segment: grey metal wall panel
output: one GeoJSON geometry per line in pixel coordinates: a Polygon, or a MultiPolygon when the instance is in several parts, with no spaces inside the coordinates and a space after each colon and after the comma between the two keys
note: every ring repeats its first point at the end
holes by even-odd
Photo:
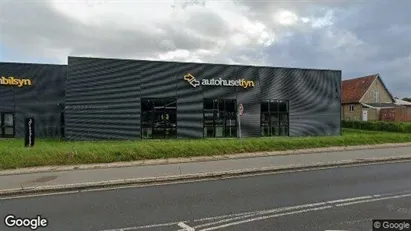
{"type": "Polygon", "coordinates": [[[67,78],[65,118],[66,126],[66,138],[74,140],[105,139],[134,139],[140,137],[140,120],[141,112],[140,97],[141,93],[140,82],[140,69],[143,62],[124,60],[70,57],[68,63],[69,66],[67,78]]]}
{"type": "Polygon", "coordinates": [[[237,73],[237,79],[241,79],[252,80],[257,84],[253,87],[249,88],[236,87],[237,95],[237,104],[243,104],[244,108],[244,114],[240,117],[241,123],[241,132],[242,136],[247,137],[256,137],[261,135],[260,129],[261,95],[261,86],[264,84],[260,82],[259,77],[261,70],[260,68],[252,67],[243,67],[239,66],[237,73]]]}
{"type": "Polygon", "coordinates": [[[84,58],[70,57],[67,85],[66,134],[73,139],[123,139],[140,137],[140,98],[172,98],[177,97],[177,137],[182,138],[203,138],[203,98],[237,99],[237,103],[243,103],[246,113],[241,117],[242,125],[242,133],[243,137],[260,136],[260,114],[261,100],[289,100],[290,106],[290,136],[315,135],[340,135],[340,92],[335,89],[340,89],[341,71],[261,67],[222,65],[190,63],[84,58]],[[252,80],[257,84],[252,88],[213,86],[192,86],[184,80],[184,74],[191,73],[199,82],[204,78],[241,79],[252,80]]]}
{"type": "Polygon", "coordinates": [[[183,79],[185,74],[190,73],[194,76],[201,76],[205,73],[206,65],[198,64],[192,64],[188,63],[186,64],[182,64],[176,65],[175,71],[177,86],[177,136],[180,138],[204,138],[203,121],[203,93],[201,87],[193,87],[183,79]]]}
{"type": "MultiPolygon", "coordinates": [[[[203,79],[213,79],[232,80],[237,80],[236,72],[236,68],[235,66],[207,64],[204,71],[202,75],[196,76],[199,81],[203,79]]],[[[201,86],[203,93],[203,98],[218,99],[236,99],[236,87],[224,86],[201,86]]]]}
{"type": "Polygon", "coordinates": [[[19,87],[11,86],[0,86],[0,96],[3,100],[3,94],[8,99],[12,98],[10,92],[12,92],[14,100],[14,108],[9,104],[5,107],[1,107],[0,111],[12,109],[15,113],[16,137],[24,137],[24,119],[27,117],[35,117],[35,122],[36,136],[40,138],[47,137],[61,137],[61,132],[60,113],[63,109],[64,97],[65,81],[67,66],[63,65],[37,64],[13,63],[0,63],[0,75],[7,77],[12,76],[16,78],[26,78],[32,80],[32,86],[19,87]],[[4,91],[5,88],[9,89],[4,91]]]}
{"type": "Polygon", "coordinates": [[[261,87],[262,100],[270,99],[289,100],[290,136],[321,135],[340,135],[340,118],[335,115],[340,115],[340,94],[341,71],[317,70],[282,68],[273,68],[271,71],[266,70],[264,75],[260,75],[260,81],[264,83],[261,87]]]}
{"type": "MultiPolygon", "coordinates": [[[[0,112],[13,112],[14,110],[15,105],[14,94],[14,88],[9,86],[4,86],[0,85],[0,112]]],[[[0,74],[1,72],[2,68],[0,66],[0,74]]],[[[0,76],[1,78],[1,74],[0,76]]]]}
{"type": "Polygon", "coordinates": [[[165,62],[144,62],[144,69],[141,73],[141,98],[176,98],[177,94],[176,87],[177,87],[177,83],[175,74],[174,69],[176,65],[175,63],[165,62]]]}

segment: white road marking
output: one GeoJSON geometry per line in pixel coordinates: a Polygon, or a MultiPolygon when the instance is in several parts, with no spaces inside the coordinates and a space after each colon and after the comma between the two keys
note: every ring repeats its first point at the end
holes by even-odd
{"type": "Polygon", "coordinates": [[[326,203],[331,204],[339,203],[344,202],[354,201],[358,200],[371,199],[377,196],[381,196],[379,195],[374,195],[372,196],[365,196],[361,197],[349,198],[337,200],[334,200],[326,202],[326,203]]]}
{"type": "Polygon", "coordinates": [[[133,230],[144,229],[160,227],[164,227],[178,225],[178,222],[169,222],[171,223],[166,223],[158,224],[148,225],[132,227],[122,228],[118,229],[114,229],[100,230],[101,231],[126,231],[133,230]]]}
{"type": "Polygon", "coordinates": [[[219,224],[235,220],[242,219],[250,217],[259,215],[263,215],[273,213],[282,212],[299,209],[309,208],[321,206],[326,205],[325,201],[320,203],[316,203],[303,205],[287,207],[273,209],[267,210],[263,210],[254,212],[250,212],[243,214],[245,215],[236,216],[233,218],[222,220],[216,222],[206,223],[201,225],[195,226],[194,227],[194,228],[198,228],[205,227],[216,224],[219,224]]]}
{"type": "Polygon", "coordinates": [[[321,207],[313,208],[301,210],[290,212],[277,214],[266,216],[258,217],[231,223],[226,224],[219,226],[209,228],[200,230],[201,231],[209,231],[217,229],[225,228],[231,226],[252,222],[271,218],[284,216],[298,214],[313,211],[325,210],[326,209],[332,208],[332,206],[325,206],[321,207]]]}
{"type": "Polygon", "coordinates": [[[187,225],[183,222],[179,222],[178,225],[179,227],[183,228],[184,231],[195,231],[195,229],[187,225]]]}
{"type": "MultiPolygon", "coordinates": [[[[193,222],[208,221],[212,220],[225,219],[223,220],[195,226],[192,228],[199,228],[217,224],[219,224],[236,220],[257,216],[253,218],[230,223],[224,225],[208,228],[203,231],[217,229],[244,223],[250,222],[277,217],[290,215],[307,212],[327,209],[329,208],[347,206],[351,205],[356,204],[366,203],[376,201],[393,199],[407,197],[411,197],[411,193],[405,194],[393,195],[395,193],[384,194],[387,195],[392,195],[394,196],[389,196],[375,195],[341,199],[308,204],[273,209],[239,213],[237,214],[231,214],[197,219],[190,221],[193,222]],[[273,215],[267,216],[262,216],[258,217],[258,215],[264,215],[271,214],[273,213],[277,213],[273,215]],[[297,210],[292,212],[282,213],[278,213],[280,212],[290,211],[291,210],[297,210]],[[345,202],[347,203],[340,203],[345,202]]],[[[179,224],[179,222],[173,222],[167,223],[150,225],[131,227],[118,229],[102,230],[100,231],[122,231],[142,229],[148,228],[170,226],[179,224]]],[[[191,222],[189,221],[181,221],[184,223],[191,222]]],[[[403,192],[409,192],[408,190],[403,192]]]]}
{"type": "Polygon", "coordinates": [[[0,201],[3,200],[19,199],[26,198],[32,198],[46,196],[52,196],[59,195],[72,194],[80,192],[78,191],[71,191],[67,192],[62,192],[48,193],[36,194],[28,195],[16,196],[0,197],[0,201]]]}
{"type": "Polygon", "coordinates": [[[377,198],[365,200],[351,202],[339,204],[335,205],[338,207],[347,206],[357,204],[372,202],[377,201],[383,200],[394,199],[406,197],[410,197],[411,196],[411,192],[410,194],[406,194],[394,196],[386,197],[381,197],[378,195],[376,195],[377,198]]]}

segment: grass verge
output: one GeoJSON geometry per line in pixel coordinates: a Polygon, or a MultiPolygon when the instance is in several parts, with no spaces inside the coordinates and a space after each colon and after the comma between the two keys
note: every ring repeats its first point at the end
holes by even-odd
{"type": "Polygon", "coordinates": [[[274,151],[337,146],[346,146],[370,144],[395,143],[411,142],[411,134],[347,129],[343,129],[343,136],[316,137],[281,137],[259,138],[248,138],[240,140],[236,139],[204,139],[194,140],[126,141],[97,141],[93,142],[89,141],[69,142],[53,140],[36,140],[36,145],[31,148],[24,148],[22,139],[6,139],[0,140],[0,169],[9,169],[40,166],[100,163],[106,163],[122,161],[131,161],[149,159],[206,156],[250,152],[274,151]]]}

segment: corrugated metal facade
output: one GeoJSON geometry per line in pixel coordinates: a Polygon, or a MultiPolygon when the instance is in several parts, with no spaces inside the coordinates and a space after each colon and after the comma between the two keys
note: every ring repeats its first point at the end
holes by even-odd
{"type": "Polygon", "coordinates": [[[35,122],[36,136],[41,138],[48,137],[61,137],[61,121],[60,114],[64,109],[64,102],[65,80],[67,72],[67,65],[33,64],[11,63],[3,63],[0,63],[0,77],[13,77],[19,79],[29,79],[33,82],[31,86],[25,86],[21,87],[4,85],[0,85],[0,113],[11,112],[15,113],[15,137],[24,137],[24,118],[29,117],[35,117],[35,122]]]}
{"type": "Polygon", "coordinates": [[[260,136],[260,107],[262,100],[289,100],[289,136],[324,135],[340,135],[341,131],[340,121],[341,113],[340,99],[341,71],[246,66],[169,62],[69,57],[66,91],[66,138],[78,140],[95,139],[133,139],[141,137],[140,119],[142,98],[177,98],[177,137],[182,138],[202,138],[204,134],[203,129],[203,99],[207,98],[218,99],[236,99],[238,104],[243,103],[245,112],[241,119],[241,131],[243,136],[248,137],[260,136]],[[256,81],[255,87],[246,89],[239,87],[205,86],[191,87],[183,78],[186,73],[190,73],[198,79],[220,78],[229,80],[244,79],[256,81]]]}

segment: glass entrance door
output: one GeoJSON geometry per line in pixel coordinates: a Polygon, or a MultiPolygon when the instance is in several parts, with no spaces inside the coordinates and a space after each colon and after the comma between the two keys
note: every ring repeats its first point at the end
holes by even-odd
{"type": "Polygon", "coordinates": [[[8,112],[10,113],[0,113],[0,121],[1,119],[0,126],[0,136],[2,137],[9,138],[13,138],[15,135],[15,126],[14,113],[8,112]]]}

